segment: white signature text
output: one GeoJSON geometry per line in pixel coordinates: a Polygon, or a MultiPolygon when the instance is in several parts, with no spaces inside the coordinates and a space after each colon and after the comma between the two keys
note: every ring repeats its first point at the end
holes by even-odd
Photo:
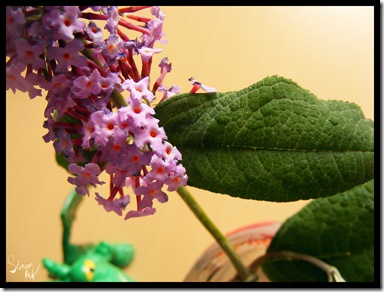
{"type": "Polygon", "coordinates": [[[24,271],[25,279],[29,279],[34,280],[37,273],[40,267],[40,262],[36,269],[33,264],[34,263],[22,263],[18,258],[17,261],[13,255],[9,255],[8,259],[7,260],[8,264],[11,266],[11,270],[8,271],[11,273],[15,273],[18,271],[24,271]]]}

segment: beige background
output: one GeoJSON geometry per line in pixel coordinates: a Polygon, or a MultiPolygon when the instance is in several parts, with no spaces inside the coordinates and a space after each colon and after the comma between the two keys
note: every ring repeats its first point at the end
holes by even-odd
{"type": "MultiPolygon", "coordinates": [[[[358,103],[367,117],[373,119],[374,98],[373,91],[373,7],[235,7],[169,7],[162,8],[166,15],[164,30],[168,44],[159,46],[165,50],[154,61],[153,71],[157,73],[157,65],[161,58],[167,56],[174,66],[172,71],[163,82],[167,85],[178,84],[185,93],[191,89],[188,78],[192,76],[204,83],[221,91],[239,90],[270,75],[278,74],[293,80],[322,99],[338,99],[358,103]]],[[[6,96],[6,258],[25,264],[32,263],[36,270],[43,256],[61,262],[61,228],[59,215],[64,199],[72,187],[67,181],[67,173],[55,163],[53,145],[44,143],[42,136],[47,132],[42,126],[44,120],[43,113],[46,103],[44,97],[29,99],[28,95],[9,91],[6,96]]],[[[73,243],[97,242],[104,239],[110,242],[130,242],[137,249],[133,263],[125,271],[138,281],[182,281],[196,259],[213,240],[211,236],[196,219],[177,193],[169,193],[169,203],[156,205],[157,213],[153,216],[125,221],[115,214],[104,212],[92,197],[83,200],[73,230],[73,243]]],[[[244,200],[190,188],[195,197],[211,218],[224,233],[247,224],[264,221],[283,221],[309,202],[276,203],[244,200]]],[[[6,261],[6,281],[27,281],[23,271],[10,273],[13,267],[6,261]]],[[[40,265],[34,281],[46,280],[46,270],[40,265]]]]}

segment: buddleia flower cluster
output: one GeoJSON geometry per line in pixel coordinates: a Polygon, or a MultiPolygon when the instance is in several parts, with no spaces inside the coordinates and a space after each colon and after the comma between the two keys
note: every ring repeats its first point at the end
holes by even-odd
{"type": "Polygon", "coordinates": [[[162,84],[165,75],[172,70],[167,58],[160,59],[157,80],[151,82],[150,78],[153,56],[163,50],[154,47],[155,42],[166,43],[162,29],[165,14],[157,7],[138,6],[119,8],[115,6],[26,6],[20,7],[6,6],[6,90],[27,92],[31,99],[46,93],[47,105],[44,112],[46,133],[43,137],[45,142],[52,142],[56,153],[57,161],[71,173],[68,182],[76,186],[77,194],[90,196],[90,188],[106,183],[98,177],[104,171],[110,176],[108,196],[95,192],[95,199],[107,211],[113,211],[121,216],[125,213],[125,219],[154,214],[156,210],[153,206],[154,199],[161,203],[168,202],[166,191],[174,191],[187,184],[186,170],[181,163],[182,156],[178,149],[167,141],[166,133],[155,117],[156,94],[161,95],[160,102],[181,91],[178,86],[167,87],[162,84]],[[129,211],[125,211],[132,195],[137,205],[129,211]],[[149,9],[151,17],[137,15],[149,9]]]}

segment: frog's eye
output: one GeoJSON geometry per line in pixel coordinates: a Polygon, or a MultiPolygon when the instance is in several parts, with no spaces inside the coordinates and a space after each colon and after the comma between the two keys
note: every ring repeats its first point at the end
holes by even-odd
{"type": "Polygon", "coordinates": [[[83,264],[82,269],[83,272],[88,282],[89,280],[89,283],[93,279],[95,271],[95,266],[96,268],[95,262],[89,259],[86,259],[83,264]]]}

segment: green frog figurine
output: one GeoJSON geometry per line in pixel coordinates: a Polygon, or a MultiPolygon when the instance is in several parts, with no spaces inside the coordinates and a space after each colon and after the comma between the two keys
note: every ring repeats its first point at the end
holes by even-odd
{"type": "Polygon", "coordinates": [[[132,261],[134,254],[134,249],[132,245],[123,243],[115,244],[111,244],[103,241],[96,245],[79,245],[71,244],[69,240],[73,221],[75,217],[76,210],[83,197],[79,195],[73,190],[67,198],[61,213],[61,219],[63,227],[63,238],[62,243],[64,258],[64,263],[58,263],[45,257],[42,261],[43,265],[50,275],[51,281],[62,282],[135,282],[132,278],[123,271],[123,268],[127,267],[132,261]]]}

